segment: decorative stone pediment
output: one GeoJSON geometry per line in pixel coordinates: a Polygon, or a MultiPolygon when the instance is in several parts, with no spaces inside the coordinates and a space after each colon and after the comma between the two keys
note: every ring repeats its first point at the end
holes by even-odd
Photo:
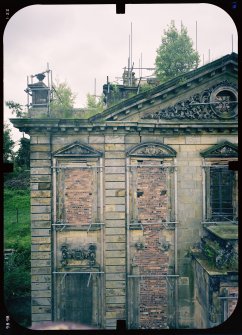
{"type": "Polygon", "coordinates": [[[238,157],[238,146],[227,141],[224,141],[224,142],[211,147],[210,148],[205,150],[200,153],[202,157],[207,158],[217,158],[215,157],[221,158],[234,157],[238,157]]]}
{"type": "Polygon", "coordinates": [[[127,153],[128,156],[144,157],[157,158],[164,158],[175,157],[176,155],[176,151],[172,148],[164,144],[152,142],[148,142],[150,143],[143,143],[136,146],[130,149],[127,153]]]}
{"type": "Polygon", "coordinates": [[[98,157],[102,156],[102,152],[98,151],[95,149],[91,147],[86,145],[79,142],[74,142],[74,143],[63,148],[57,151],[53,154],[56,157],[98,157]]]}
{"type": "Polygon", "coordinates": [[[142,115],[140,119],[147,119],[145,120],[153,119],[158,120],[162,119],[171,120],[193,120],[224,119],[229,119],[237,117],[238,111],[238,92],[236,87],[231,83],[226,80],[219,83],[215,85],[208,89],[202,91],[201,93],[197,93],[184,100],[179,101],[175,104],[159,110],[155,112],[148,112],[142,115]]]}

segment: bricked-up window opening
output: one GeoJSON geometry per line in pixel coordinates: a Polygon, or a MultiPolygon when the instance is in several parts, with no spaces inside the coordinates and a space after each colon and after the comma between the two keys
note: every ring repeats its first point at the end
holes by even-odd
{"type": "Polygon", "coordinates": [[[66,214],[66,221],[70,223],[87,223],[92,221],[92,213],[93,195],[92,197],[93,184],[92,171],[88,170],[77,169],[75,170],[65,170],[65,181],[66,185],[65,190],[66,204],[65,208],[66,214]]]}
{"type": "Polygon", "coordinates": [[[131,258],[131,273],[129,285],[130,297],[130,328],[149,329],[162,329],[169,328],[172,322],[170,317],[171,313],[170,303],[174,306],[174,281],[168,282],[166,275],[174,274],[174,230],[170,229],[166,229],[165,223],[172,220],[172,198],[174,190],[173,169],[164,168],[163,162],[157,159],[144,159],[137,162],[137,168],[131,168],[131,179],[130,186],[132,191],[131,204],[131,217],[133,221],[141,225],[142,229],[136,231],[134,227],[130,232],[131,258]]]}
{"type": "Polygon", "coordinates": [[[231,220],[233,219],[235,214],[234,212],[235,180],[235,171],[229,170],[227,166],[226,167],[216,166],[212,166],[209,171],[210,179],[210,191],[209,202],[211,219],[216,221],[231,220]]]}
{"type": "Polygon", "coordinates": [[[139,194],[137,199],[138,219],[139,222],[145,221],[156,222],[160,220],[165,220],[167,215],[167,200],[166,187],[167,189],[166,180],[166,172],[159,167],[161,166],[155,167],[160,164],[160,162],[149,160],[142,162],[142,168],[138,168],[137,173],[137,188],[139,194]],[[154,168],[149,166],[154,164],[154,168]],[[146,164],[149,167],[145,167],[146,164]]]}
{"type": "Polygon", "coordinates": [[[78,152],[79,147],[75,149],[80,157],[58,158],[54,163],[54,180],[53,195],[55,205],[53,219],[53,262],[54,320],[81,323],[98,327],[103,326],[103,275],[104,271],[103,264],[103,252],[104,248],[103,227],[102,202],[101,195],[103,191],[101,179],[102,173],[100,172],[102,164],[99,158],[89,156],[86,160],[81,158],[82,151],[78,152]]]}
{"type": "Polygon", "coordinates": [[[56,216],[57,223],[64,223],[68,225],[88,225],[91,223],[100,222],[100,193],[99,183],[100,185],[99,177],[100,175],[98,166],[98,162],[88,163],[89,162],[72,163],[70,162],[69,164],[60,162],[57,171],[57,186],[56,207],[57,211],[56,216]]]}

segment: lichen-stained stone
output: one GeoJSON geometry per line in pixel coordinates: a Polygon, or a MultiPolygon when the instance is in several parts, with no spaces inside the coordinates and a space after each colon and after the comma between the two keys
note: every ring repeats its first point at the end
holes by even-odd
{"type": "Polygon", "coordinates": [[[50,265],[46,267],[32,267],[32,272],[30,272],[34,275],[35,274],[50,274],[51,272],[51,270],[50,265]]]}
{"type": "Polygon", "coordinates": [[[35,206],[31,206],[31,212],[32,214],[37,213],[50,213],[51,211],[51,206],[45,205],[33,205],[35,206]]]}
{"type": "Polygon", "coordinates": [[[125,210],[125,205],[116,205],[112,204],[110,205],[106,205],[105,208],[107,212],[113,211],[122,212],[125,210]]]}
{"type": "Polygon", "coordinates": [[[50,152],[50,147],[47,143],[46,145],[44,144],[34,144],[32,145],[31,143],[30,148],[30,152],[50,152]]]}
{"type": "Polygon", "coordinates": [[[34,267],[44,267],[49,266],[51,265],[51,261],[50,259],[46,259],[42,260],[43,259],[40,259],[36,260],[31,260],[31,266],[34,267]]]}
{"type": "Polygon", "coordinates": [[[101,135],[93,136],[95,135],[90,135],[88,139],[88,143],[91,144],[100,143],[104,143],[104,134],[103,136],[101,135]]]}
{"type": "MultiPolygon", "coordinates": [[[[51,290],[32,290],[31,292],[31,296],[34,298],[40,297],[44,297],[51,298],[51,290]]],[[[33,306],[32,312],[37,311],[39,310],[36,308],[37,309],[33,308],[37,306],[33,306]]],[[[38,307],[40,308],[39,305],[38,307]]]]}
{"type": "Polygon", "coordinates": [[[31,250],[32,252],[37,251],[50,251],[51,249],[51,245],[49,244],[32,244],[31,246],[31,250]]]}
{"type": "Polygon", "coordinates": [[[106,245],[106,250],[114,250],[112,251],[119,250],[124,250],[125,248],[125,243],[119,242],[120,243],[112,242],[107,242],[106,245]]]}
{"type": "Polygon", "coordinates": [[[107,167],[114,166],[116,167],[121,166],[125,166],[125,161],[124,159],[120,159],[116,158],[117,159],[105,159],[105,166],[107,167]]]}
{"type": "Polygon", "coordinates": [[[125,145],[123,144],[115,144],[111,143],[109,144],[105,144],[105,150],[108,151],[124,151],[125,147],[125,145]]]}
{"type": "Polygon", "coordinates": [[[36,313],[32,312],[33,313],[32,316],[32,325],[34,326],[35,324],[39,324],[39,322],[50,321],[52,320],[52,317],[51,312],[47,313],[43,313],[43,309],[39,311],[41,312],[40,313],[36,313]]]}
{"type": "MultiPolygon", "coordinates": [[[[117,205],[125,204],[125,198],[123,197],[106,197],[105,201],[106,203],[106,205],[119,204],[117,205]]],[[[106,191],[107,193],[107,190],[106,191]]]]}
{"type": "Polygon", "coordinates": [[[113,159],[118,159],[125,158],[126,156],[125,152],[121,151],[120,152],[118,151],[106,151],[105,154],[105,158],[108,159],[112,158],[113,159]]]}
{"type": "Polygon", "coordinates": [[[123,173],[124,175],[125,171],[125,167],[123,166],[114,166],[110,167],[105,167],[105,173],[108,174],[121,174],[123,173]]]}
{"type": "Polygon", "coordinates": [[[51,198],[51,191],[49,190],[45,191],[43,190],[40,190],[36,191],[32,191],[31,193],[31,197],[36,198],[51,198]]]}
{"type": "Polygon", "coordinates": [[[106,241],[107,243],[112,242],[125,242],[125,235],[115,235],[117,236],[113,235],[107,235],[106,237],[106,241]]]}
{"type": "Polygon", "coordinates": [[[49,152],[37,152],[39,151],[35,152],[34,149],[35,148],[31,148],[34,150],[31,152],[30,153],[30,160],[40,160],[45,159],[43,160],[51,159],[51,153],[49,152]]]}
{"type": "Polygon", "coordinates": [[[32,228],[34,229],[38,228],[42,229],[47,228],[51,228],[51,221],[49,220],[43,220],[39,219],[41,220],[33,220],[32,223],[32,228]]]}
{"type": "Polygon", "coordinates": [[[44,220],[48,221],[51,220],[51,214],[41,213],[31,213],[31,220],[35,221],[40,220],[40,221],[44,220]]]}
{"type": "Polygon", "coordinates": [[[108,220],[116,220],[125,219],[125,213],[123,212],[106,212],[105,217],[108,220]]]}
{"type": "Polygon", "coordinates": [[[116,189],[125,188],[125,182],[122,182],[118,181],[116,182],[106,182],[105,184],[105,188],[108,189],[116,189]]]}
{"type": "Polygon", "coordinates": [[[42,168],[43,167],[49,167],[51,166],[51,162],[50,159],[45,159],[47,160],[42,159],[36,160],[38,159],[32,160],[34,159],[30,160],[30,166],[31,168],[38,167],[42,168]]]}
{"type": "Polygon", "coordinates": [[[105,143],[107,144],[122,143],[120,144],[124,143],[124,136],[110,136],[106,135],[105,138],[105,143]]]}
{"type": "Polygon", "coordinates": [[[125,258],[120,258],[120,259],[116,257],[112,258],[107,258],[106,263],[106,265],[125,265],[125,258]]]}

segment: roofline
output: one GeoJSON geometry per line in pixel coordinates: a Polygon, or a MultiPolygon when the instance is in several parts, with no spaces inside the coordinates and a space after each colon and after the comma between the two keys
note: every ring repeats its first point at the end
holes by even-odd
{"type": "Polygon", "coordinates": [[[153,95],[166,89],[178,83],[180,79],[189,79],[203,72],[207,72],[211,68],[217,68],[225,65],[232,62],[233,63],[238,64],[238,54],[233,52],[213,61],[198,68],[190,71],[184,74],[182,74],[161,84],[154,88],[152,88],[133,97],[126,99],[107,109],[101,113],[95,115],[89,118],[90,121],[95,121],[108,115],[115,111],[123,108],[127,105],[147,97],[148,96],[153,95]]]}

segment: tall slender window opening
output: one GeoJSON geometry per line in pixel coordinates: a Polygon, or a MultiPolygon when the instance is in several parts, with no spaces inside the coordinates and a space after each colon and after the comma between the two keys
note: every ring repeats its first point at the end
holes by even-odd
{"type": "Polygon", "coordinates": [[[210,205],[212,218],[218,221],[225,219],[233,219],[233,189],[234,171],[228,170],[227,166],[222,168],[220,167],[210,167],[210,205]]]}

